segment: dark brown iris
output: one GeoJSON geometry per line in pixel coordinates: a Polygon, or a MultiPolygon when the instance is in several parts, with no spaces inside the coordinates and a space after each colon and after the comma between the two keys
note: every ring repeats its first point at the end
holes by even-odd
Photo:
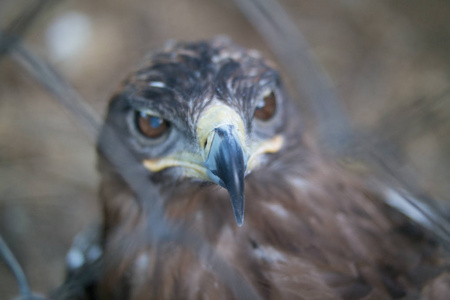
{"type": "Polygon", "coordinates": [[[136,123],[139,130],[144,136],[151,138],[157,138],[163,135],[168,128],[169,123],[161,118],[140,112],[136,112],[136,123]]]}
{"type": "Polygon", "coordinates": [[[275,113],[276,109],[276,98],[274,92],[270,92],[270,94],[269,94],[263,98],[256,108],[254,114],[254,116],[258,119],[265,121],[270,119],[275,113]]]}

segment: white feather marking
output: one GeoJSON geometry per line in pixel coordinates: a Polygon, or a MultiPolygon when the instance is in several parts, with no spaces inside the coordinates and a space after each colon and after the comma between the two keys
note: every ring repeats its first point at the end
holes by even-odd
{"type": "Polygon", "coordinates": [[[143,270],[147,269],[147,268],[149,264],[149,258],[147,254],[142,254],[136,259],[135,264],[135,265],[138,270],[143,270]]]}
{"type": "Polygon", "coordinates": [[[433,212],[423,203],[422,203],[408,194],[404,194],[409,198],[407,199],[400,193],[394,189],[388,188],[385,193],[386,202],[397,209],[401,212],[417,222],[427,227],[431,226],[429,219],[422,213],[425,212],[429,216],[434,216],[433,212]]]}
{"type": "Polygon", "coordinates": [[[166,86],[164,82],[157,81],[153,81],[155,82],[151,82],[150,81],[149,86],[153,87],[162,88],[166,87],[166,86]]]}
{"type": "Polygon", "coordinates": [[[259,59],[261,58],[261,54],[258,50],[252,49],[251,49],[247,51],[248,55],[254,58],[259,59]]]}
{"type": "Polygon", "coordinates": [[[71,269],[77,269],[82,266],[85,262],[85,259],[83,254],[80,250],[72,248],[67,255],[66,259],[66,263],[69,267],[71,269]]]}
{"type": "Polygon", "coordinates": [[[282,218],[286,218],[288,216],[288,212],[286,210],[282,205],[278,204],[271,203],[267,203],[266,205],[269,210],[270,210],[276,215],[282,218]]]}
{"type": "Polygon", "coordinates": [[[300,190],[305,190],[313,187],[313,184],[309,181],[302,178],[293,176],[292,180],[291,178],[290,181],[291,183],[300,190]]]}
{"type": "Polygon", "coordinates": [[[254,250],[254,254],[257,259],[260,259],[270,263],[282,262],[286,262],[285,256],[275,249],[271,247],[264,247],[260,246],[254,250]]]}
{"type": "Polygon", "coordinates": [[[211,58],[212,62],[216,64],[226,59],[230,58],[231,54],[229,51],[223,51],[216,55],[211,58]]]}
{"type": "Polygon", "coordinates": [[[249,69],[248,76],[255,77],[257,74],[258,76],[258,70],[256,69],[251,69],[250,71],[249,69]]]}
{"type": "Polygon", "coordinates": [[[88,261],[94,261],[99,258],[102,254],[103,251],[102,250],[99,245],[92,245],[94,246],[90,247],[86,254],[88,261]]]}

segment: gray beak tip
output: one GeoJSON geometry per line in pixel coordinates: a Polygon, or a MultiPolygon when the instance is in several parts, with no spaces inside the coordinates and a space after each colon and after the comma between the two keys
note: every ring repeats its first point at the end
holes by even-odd
{"type": "Polygon", "coordinates": [[[238,226],[241,227],[244,220],[244,181],[246,166],[246,158],[238,139],[233,131],[232,127],[227,127],[221,128],[216,128],[216,133],[211,145],[211,149],[208,158],[205,163],[205,167],[209,170],[209,177],[215,182],[228,190],[231,200],[233,212],[238,226]]]}
{"type": "Polygon", "coordinates": [[[237,197],[231,197],[231,201],[232,207],[236,222],[239,227],[241,227],[244,221],[244,198],[243,196],[237,197]]]}
{"type": "Polygon", "coordinates": [[[237,225],[239,226],[237,227],[241,227],[243,224],[244,218],[242,214],[242,217],[238,218],[240,217],[235,216],[237,225]]]}

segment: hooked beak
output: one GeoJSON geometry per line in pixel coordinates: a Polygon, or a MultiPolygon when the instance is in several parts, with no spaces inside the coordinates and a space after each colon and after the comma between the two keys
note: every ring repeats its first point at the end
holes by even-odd
{"type": "Polygon", "coordinates": [[[244,176],[258,166],[262,154],[278,152],[283,143],[283,138],[277,135],[270,139],[256,142],[246,140],[244,123],[238,113],[232,108],[217,101],[204,110],[197,123],[197,134],[200,151],[194,153],[188,150],[179,152],[165,157],[149,159],[143,161],[144,166],[152,172],[157,172],[170,167],[183,167],[184,176],[213,182],[228,190],[230,197],[233,211],[238,226],[242,226],[244,218],[244,176]]]}
{"type": "Polygon", "coordinates": [[[207,174],[214,183],[218,184],[227,190],[231,199],[231,203],[235,218],[238,226],[242,226],[244,218],[244,177],[246,172],[248,156],[243,151],[242,146],[233,125],[223,125],[214,129],[211,133],[207,142],[211,144],[204,150],[208,151],[204,165],[207,170],[207,174]]]}

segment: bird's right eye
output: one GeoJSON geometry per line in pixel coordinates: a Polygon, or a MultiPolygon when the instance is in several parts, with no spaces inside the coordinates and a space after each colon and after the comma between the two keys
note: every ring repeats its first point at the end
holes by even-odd
{"type": "Polygon", "coordinates": [[[261,101],[258,104],[256,108],[254,113],[254,117],[258,119],[263,121],[267,121],[273,117],[276,111],[276,97],[273,91],[271,91],[266,95],[265,95],[261,101]]]}
{"type": "Polygon", "coordinates": [[[137,111],[135,114],[135,122],[138,129],[141,134],[149,138],[153,138],[154,139],[162,136],[166,132],[169,127],[169,123],[163,119],[157,116],[151,115],[144,112],[137,111]]]}

